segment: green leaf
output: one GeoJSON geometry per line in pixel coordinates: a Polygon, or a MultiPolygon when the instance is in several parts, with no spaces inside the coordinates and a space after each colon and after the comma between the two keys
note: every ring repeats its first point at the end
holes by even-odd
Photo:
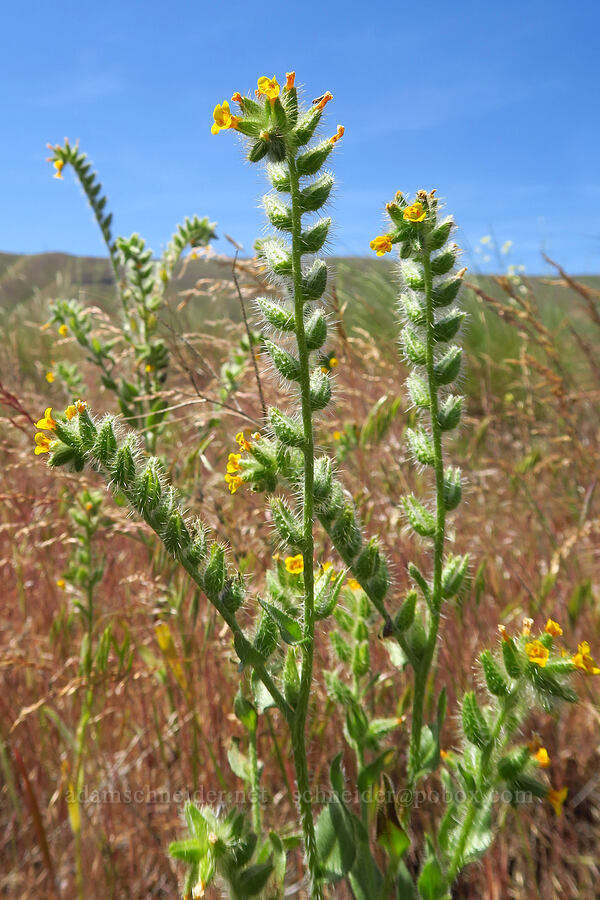
{"type": "Polygon", "coordinates": [[[248,897],[255,896],[261,892],[265,886],[274,868],[272,862],[266,862],[254,865],[243,871],[238,877],[237,882],[240,897],[248,897]]]}
{"type": "Polygon", "coordinates": [[[364,793],[372,786],[379,781],[381,775],[385,768],[389,766],[395,754],[395,749],[388,749],[363,769],[359,772],[357,784],[360,792],[364,793]]]}
{"type": "Polygon", "coordinates": [[[198,863],[205,854],[199,841],[195,839],[188,839],[171,843],[168,848],[169,855],[175,859],[181,860],[190,863],[198,863]]]}
{"type": "Polygon", "coordinates": [[[348,873],[353,864],[356,854],[354,831],[352,821],[339,799],[335,797],[321,812],[317,820],[315,832],[318,862],[323,877],[329,882],[337,882],[348,873]]]}
{"type": "Polygon", "coordinates": [[[423,868],[418,881],[418,887],[422,900],[445,900],[450,897],[442,870],[437,860],[434,856],[430,856],[423,868]]]}
{"type": "Polygon", "coordinates": [[[300,623],[290,615],[272,604],[259,598],[259,602],[264,610],[272,619],[278,627],[282,638],[286,643],[291,644],[299,643],[302,639],[303,635],[302,627],[300,623]]]}

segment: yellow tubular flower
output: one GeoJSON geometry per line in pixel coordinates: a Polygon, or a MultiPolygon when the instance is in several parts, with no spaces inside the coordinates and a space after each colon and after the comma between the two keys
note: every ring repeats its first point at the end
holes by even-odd
{"type": "Polygon", "coordinates": [[[55,378],[54,374],[50,371],[46,373],[45,378],[48,383],[51,384],[54,382],[55,378]]]}
{"type": "Polygon", "coordinates": [[[36,446],[34,451],[35,455],[38,455],[49,452],[57,442],[51,439],[46,435],[40,432],[36,434],[34,439],[36,446]]]}
{"type": "Polygon", "coordinates": [[[224,475],[224,479],[228,485],[231,494],[234,494],[244,483],[242,478],[236,475],[228,474],[224,475]]]}
{"type": "Polygon", "coordinates": [[[545,667],[547,663],[549,655],[549,651],[539,640],[535,640],[532,642],[525,643],[525,651],[528,657],[529,661],[541,667],[545,667]]]}
{"type": "Polygon", "coordinates": [[[239,464],[240,459],[242,454],[230,453],[228,457],[227,469],[227,473],[234,474],[242,469],[239,464]]]}
{"type": "Polygon", "coordinates": [[[290,556],[285,558],[285,567],[288,572],[292,574],[301,574],[304,569],[304,563],[302,553],[292,557],[290,556]]]}
{"type": "Polygon", "coordinates": [[[559,637],[563,634],[563,630],[559,624],[555,621],[550,618],[547,621],[545,628],[546,633],[550,634],[553,637],[559,637]]]}
{"type": "Polygon", "coordinates": [[[392,243],[389,235],[379,235],[370,242],[370,248],[375,251],[377,256],[382,256],[386,253],[391,252],[392,248],[392,243]]]}
{"type": "Polygon", "coordinates": [[[341,432],[337,430],[333,432],[333,438],[336,442],[337,441],[341,439],[341,432]]]}
{"type": "Polygon", "coordinates": [[[56,581],[56,585],[59,589],[64,590],[66,586],[66,583],[64,579],[61,578],[56,581]]]}
{"type": "Polygon", "coordinates": [[[337,133],[330,138],[329,137],[329,142],[334,145],[342,138],[345,132],[345,129],[343,125],[337,125],[337,133]]]}
{"type": "Polygon", "coordinates": [[[333,95],[328,91],[320,97],[313,101],[313,104],[317,106],[318,109],[322,110],[329,101],[333,99],[333,95]]]}
{"type": "Polygon", "coordinates": [[[251,445],[249,441],[246,439],[243,431],[241,431],[236,434],[235,439],[242,451],[246,451],[250,449],[251,445]]]}
{"type": "Polygon", "coordinates": [[[426,211],[422,204],[418,201],[407,207],[406,208],[403,213],[404,220],[414,223],[422,222],[426,216],[426,211]]]}
{"type": "Polygon", "coordinates": [[[235,92],[232,96],[231,101],[234,102],[241,104],[242,100],[242,96],[240,92],[235,92]]]}
{"type": "Polygon", "coordinates": [[[80,414],[84,412],[87,408],[87,401],[82,400],[78,399],[75,404],[78,413],[80,414]]]}
{"type": "Polygon", "coordinates": [[[53,177],[63,181],[62,170],[65,164],[63,160],[59,159],[54,160],[53,164],[56,171],[53,177]]]}
{"type": "Polygon", "coordinates": [[[572,663],[579,669],[588,675],[596,675],[600,674],[600,669],[590,654],[590,646],[588,642],[583,642],[578,645],[578,652],[572,658],[572,663]]]}
{"type": "Polygon", "coordinates": [[[545,747],[540,747],[533,755],[535,759],[541,768],[547,768],[551,765],[551,760],[545,747]]]}
{"type": "Polygon", "coordinates": [[[361,586],[359,582],[357,580],[353,578],[349,578],[347,582],[347,586],[352,590],[361,590],[361,586]]]}
{"type": "Polygon", "coordinates": [[[44,417],[36,423],[36,428],[54,431],[56,428],[56,421],[51,417],[52,410],[51,406],[45,410],[44,417]]]}
{"type": "Polygon", "coordinates": [[[275,100],[279,95],[280,87],[274,75],[271,79],[265,76],[259,78],[257,83],[259,96],[262,95],[269,99],[272,104],[275,100]]]}
{"type": "Polygon", "coordinates": [[[228,101],[224,101],[222,105],[218,104],[216,106],[213,113],[214,122],[211,128],[212,134],[217,134],[222,130],[233,129],[237,129],[238,117],[232,115],[230,109],[228,101]]]}
{"type": "Polygon", "coordinates": [[[61,336],[65,337],[68,333],[68,329],[67,325],[63,323],[59,326],[58,331],[61,336]]]}
{"type": "Polygon", "coordinates": [[[559,818],[562,814],[562,808],[568,794],[568,790],[566,787],[559,790],[553,789],[549,790],[546,798],[553,808],[555,813],[559,818]]]}
{"type": "Polygon", "coordinates": [[[288,91],[292,90],[294,88],[295,80],[295,72],[286,73],[286,79],[285,90],[288,91]]]}
{"type": "Polygon", "coordinates": [[[329,367],[333,369],[334,368],[336,368],[339,364],[339,360],[335,357],[331,357],[329,361],[329,367]]]}
{"type": "Polygon", "coordinates": [[[523,619],[522,628],[522,633],[524,636],[528,636],[531,634],[531,630],[534,619],[527,617],[523,619]]]}

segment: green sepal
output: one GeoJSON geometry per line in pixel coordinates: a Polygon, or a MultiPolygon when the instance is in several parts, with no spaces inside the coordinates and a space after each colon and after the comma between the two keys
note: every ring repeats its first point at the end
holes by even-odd
{"type": "Polygon", "coordinates": [[[510,690],[509,685],[502,673],[492,654],[489,650],[485,650],[480,654],[480,659],[487,687],[490,693],[495,696],[500,697],[507,696],[510,690]]]}
{"type": "Polygon", "coordinates": [[[463,397],[456,395],[449,395],[440,405],[438,411],[438,422],[442,431],[450,431],[457,427],[460,421],[463,401],[463,397]]]}
{"type": "Polygon", "coordinates": [[[401,339],[405,354],[409,361],[414,365],[425,366],[427,361],[427,349],[425,344],[409,326],[405,326],[402,330],[401,335],[401,339]]]}
{"type": "Polygon", "coordinates": [[[298,156],[296,162],[297,173],[301,176],[309,176],[317,173],[324,164],[332,150],[333,146],[329,140],[325,140],[316,146],[307,150],[298,156]]]}
{"type": "Polygon", "coordinates": [[[279,97],[277,97],[271,105],[271,117],[277,128],[281,131],[285,131],[288,126],[288,121],[285,109],[279,97]]]}
{"type": "Polygon", "coordinates": [[[330,494],[332,486],[332,476],[331,459],[327,456],[322,456],[316,459],[314,467],[314,486],[313,493],[317,501],[326,499],[330,494]]]}
{"type": "Polygon", "coordinates": [[[112,417],[106,416],[100,424],[92,449],[93,456],[104,466],[109,466],[112,461],[117,449],[117,443],[114,428],[114,422],[112,417]]]}
{"type": "Polygon", "coordinates": [[[295,327],[295,319],[294,312],[287,309],[282,305],[264,297],[258,297],[256,302],[268,324],[277,329],[284,332],[294,331],[295,327]]]}
{"type": "Polygon", "coordinates": [[[456,253],[454,250],[448,249],[432,259],[430,265],[432,275],[444,275],[452,269],[456,261],[456,253]]]}
{"type": "Polygon", "coordinates": [[[259,120],[248,118],[238,118],[236,129],[238,132],[246,136],[255,138],[259,136],[263,128],[263,123],[259,120]]]}
{"type": "Polygon", "coordinates": [[[291,191],[291,187],[288,167],[280,163],[267,163],[267,175],[274,189],[280,192],[288,193],[291,191]]]}
{"type": "Polygon", "coordinates": [[[315,310],[310,317],[305,323],[305,332],[307,349],[312,351],[320,348],[324,344],[327,337],[327,320],[323,310],[315,310]]]}
{"type": "Polygon", "coordinates": [[[466,316],[466,312],[456,309],[454,309],[439,319],[438,319],[433,328],[433,337],[436,342],[448,342],[454,338],[461,326],[466,316]]]}
{"type": "Polygon", "coordinates": [[[509,676],[514,679],[519,679],[523,673],[523,662],[512,639],[506,640],[502,639],[502,650],[504,665],[509,676]]]}
{"type": "Polygon", "coordinates": [[[323,409],[330,403],[332,390],[331,385],[331,380],[328,374],[322,372],[320,368],[316,368],[311,374],[310,379],[310,394],[311,410],[315,412],[323,409]]]}
{"type": "Polygon", "coordinates": [[[210,549],[209,560],[204,575],[204,587],[207,594],[212,602],[219,599],[225,584],[226,569],[225,552],[225,547],[217,543],[213,543],[210,549]]]}
{"type": "Polygon", "coordinates": [[[442,591],[442,596],[446,599],[453,597],[458,593],[463,582],[468,566],[469,558],[468,554],[461,556],[450,554],[447,559],[443,567],[441,583],[442,591]]]}
{"type": "Polygon", "coordinates": [[[260,252],[270,269],[277,275],[288,276],[292,276],[292,261],[289,247],[282,241],[276,238],[266,239],[260,242],[260,252]]]}
{"type": "Polygon", "coordinates": [[[278,497],[271,497],[269,501],[273,522],[282,540],[288,545],[294,547],[298,547],[302,545],[302,528],[301,524],[285,502],[278,497]]]}
{"type": "Polygon", "coordinates": [[[462,721],[464,734],[468,741],[481,749],[485,748],[489,743],[491,739],[490,731],[484,716],[480,709],[474,692],[467,692],[464,696],[462,704],[462,721]]]}
{"type": "Polygon", "coordinates": [[[326,264],[323,260],[317,259],[313,264],[309,270],[302,276],[302,296],[305,303],[310,302],[314,302],[321,298],[325,290],[327,281],[327,268],[326,264]]]}
{"type": "Polygon", "coordinates": [[[427,249],[431,252],[441,249],[447,241],[454,226],[453,218],[449,217],[441,223],[428,234],[427,241],[427,249]]]}
{"type": "Polygon", "coordinates": [[[339,544],[345,558],[352,560],[357,556],[361,549],[362,541],[361,529],[357,520],[355,508],[352,502],[347,501],[344,505],[342,510],[334,524],[332,532],[333,539],[336,544],[339,544]]]}
{"type": "Polygon", "coordinates": [[[282,376],[291,381],[299,382],[301,375],[301,369],[299,361],[287,351],[280,347],[269,339],[264,339],[264,345],[270,356],[275,367],[282,376]]]}
{"type": "Polygon", "coordinates": [[[295,709],[300,695],[300,677],[297,664],[295,650],[291,645],[287,648],[282,678],[283,683],[284,695],[289,704],[295,709]]]}
{"type": "Polygon", "coordinates": [[[435,534],[436,528],[436,522],[432,513],[424,506],[419,502],[415,496],[411,494],[402,498],[402,504],[409,523],[415,532],[423,537],[431,537],[435,534]]]}
{"type": "Polygon", "coordinates": [[[414,325],[420,327],[425,326],[426,322],[426,311],[419,302],[419,301],[409,294],[401,294],[400,299],[400,303],[407,319],[414,325]]]}
{"type": "Polygon", "coordinates": [[[457,467],[449,467],[444,470],[443,496],[444,502],[444,506],[447,512],[453,511],[460,503],[462,496],[462,491],[461,470],[457,467]]]}
{"type": "Polygon", "coordinates": [[[318,125],[321,118],[322,112],[317,106],[313,106],[301,116],[293,132],[293,137],[297,146],[303,146],[311,139],[318,125]]]}
{"type": "Polygon", "coordinates": [[[446,353],[434,363],[434,375],[437,386],[447,385],[456,379],[460,371],[462,359],[462,348],[457,345],[452,345],[446,353]]]}
{"type": "Polygon", "coordinates": [[[413,290],[421,292],[425,290],[425,282],[422,270],[417,265],[414,261],[401,262],[401,270],[403,279],[406,285],[413,290]]]}
{"type": "Polygon", "coordinates": [[[269,150],[269,141],[260,138],[252,144],[248,153],[248,161],[252,163],[258,162],[266,156],[269,150]]]}
{"type": "Polygon", "coordinates": [[[417,601],[417,592],[411,589],[408,593],[394,620],[394,629],[398,632],[402,633],[408,630],[414,621],[417,601]]]}
{"type": "Polygon", "coordinates": [[[433,288],[432,297],[432,301],[434,309],[446,307],[456,299],[462,285],[462,279],[456,276],[445,281],[433,288]]]}
{"type": "Polygon", "coordinates": [[[304,433],[300,424],[284,414],[276,408],[269,409],[269,420],[275,434],[280,441],[287,446],[301,448],[304,444],[304,433]]]}
{"type": "Polygon", "coordinates": [[[334,183],[331,175],[324,173],[311,184],[301,190],[299,199],[301,212],[304,213],[317,211],[327,202],[334,183]]]}
{"type": "Polygon", "coordinates": [[[406,433],[407,442],[411,453],[421,465],[428,466],[435,466],[435,452],[432,439],[425,429],[421,427],[417,431],[411,428],[407,428],[406,433]]]}
{"type": "Polygon", "coordinates": [[[282,201],[277,195],[272,194],[268,194],[263,197],[263,204],[266,215],[273,227],[290,233],[292,229],[292,214],[291,207],[282,201]]]}
{"type": "Polygon", "coordinates": [[[276,649],[279,641],[279,631],[273,619],[263,611],[260,617],[253,643],[254,648],[260,653],[264,660],[269,659],[276,649]]]}
{"type": "Polygon", "coordinates": [[[430,399],[428,385],[420,376],[413,372],[407,380],[407,386],[410,398],[415,407],[419,409],[429,409],[430,405],[430,399]]]}
{"type": "Polygon", "coordinates": [[[300,239],[300,249],[301,253],[317,253],[323,246],[327,239],[331,223],[331,218],[323,218],[318,221],[301,232],[300,239]]]}

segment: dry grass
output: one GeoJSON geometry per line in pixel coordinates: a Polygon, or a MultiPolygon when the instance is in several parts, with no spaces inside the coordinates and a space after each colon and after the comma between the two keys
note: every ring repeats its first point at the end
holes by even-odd
{"type": "MultiPolygon", "coordinates": [[[[438,661],[438,680],[448,687],[450,710],[474,678],[477,652],[496,641],[498,621],[517,628],[523,615],[561,620],[570,646],[585,638],[598,649],[600,614],[598,606],[600,510],[596,488],[599,427],[598,293],[558,271],[553,291],[567,291],[575,312],[547,325],[535,299],[539,284],[518,292],[510,281],[476,289],[471,305],[477,342],[469,344],[468,416],[450,454],[465,470],[468,486],[454,540],[456,553],[469,549],[474,566],[468,588],[446,614],[438,661]],[[513,325],[509,343],[496,315],[513,325]]],[[[84,803],[83,860],[89,898],[174,898],[177,894],[177,873],[164,848],[178,834],[181,793],[242,789],[226,762],[229,740],[243,731],[230,711],[238,680],[230,638],[202,597],[197,598],[142,527],[107,499],[98,549],[106,554],[106,569],[99,593],[98,614],[102,627],[111,622],[119,639],[131,639],[131,667],[119,670],[114,652],[98,684],[84,769],[87,791],[111,791],[114,802],[84,803]],[[190,691],[183,691],[160,655],[152,623],[166,610],[190,691]]],[[[0,488],[0,747],[0,897],[74,897],[74,850],[65,801],[65,741],[54,712],[71,734],[77,725],[84,687],[77,676],[80,635],[69,592],[56,587],[73,546],[66,511],[84,482],[96,486],[94,478],[52,473],[32,453],[32,423],[48,404],[66,401],[56,383],[50,390],[42,377],[51,355],[78,357],[69,340],[51,349],[48,335],[40,336],[44,305],[34,298],[25,310],[16,307],[8,318],[0,365],[3,380],[0,488]]],[[[243,491],[230,498],[221,475],[236,432],[261,416],[252,366],[225,407],[216,406],[219,370],[232,335],[240,336],[242,328],[214,311],[226,293],[228,311],[236,307],[230,284],[208,279],[173,301],[171,326],[190,314],[178,331],[170,331],[175,364],[168,386],[173,422],[161,448],[189,502],[233,546],[241,571],[255,571],[259,582],[274,549],[262,498],[243,491]],[[190,308],[204,304],[202,334],[195,333],[190,308]],[[196,453],[200,433],[210,438],[202,456],[196,453]]],[[[528,730],[540,732],[552,759],[551,780],[570,789],[564,816],[558,821],[547,806],[497,807],[497,841],[482,863],[466,871],[454,895],[463,898],[572,898],[597,896],[600,795],[598,788],[598,691],[594,682],[581,680],[581,705],[528,722],[528,730]]],[[[338,448],[344,480],[353,489],[369,534],[380,534],[393,565],[397,603],[406,585],[406,561],[426,557],[404,530],[398,497],[419,478],[408,463],[402,435],[410,416],[404,401],[382,434],[360,428],[383,394],[391,401],[402,392],[403,371],[390,340],[374,339],[354,323],[341,295],[332,299],[339,319],[333,341],[339,361],[335,417],[321,422],[320,442],[338,448]],[[340,443],[332,440],[335,429],[349,436],[340,443]]],[[[258,752],[265,762],[266,822],[277,829],[289,819],[292,766],[284,731],[275,714],[262,720],[258,752]]],[[[333,664],[324,632],[317,648],[315,706],[327,711],[326,726],[311,735],[310,765],[315,784],[327,785],[328,762],[341,745],[342,721],[326,699],[319,673],[333,664]]],[[[373,657],[389,675],[373,700],[384,716],[405,710],[410,683],[393,671],[374,625],[373,657]]],[[[406,738],[399,734],[395,784],[401,787],[406,738]]],[[[278,393],[261,360],[262,384],[269,403],[278,393]]],[[[425,801],[415,817],[415,829],[439,811],[425,801]]],[[[99,412],[112,402],[105,394],[90,392],[89,398],[99,412]]],[[[454,744],[453,719],[449,716],[445,744],[454,744]]],[[[326,559],[330,548],[323,542],[318,549],[326,559]]],[[[373,298],[363,301],[371,316],[373,298]]]]}

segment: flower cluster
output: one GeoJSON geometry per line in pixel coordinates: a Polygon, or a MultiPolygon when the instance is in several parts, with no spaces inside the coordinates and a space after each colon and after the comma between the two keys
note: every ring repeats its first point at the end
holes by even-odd
{"type": "MultiPolygon", "coordinates": [[[[58,445],[58,440],[54,439],[43,433],[45,431],[56,432],[60,437],[61,426],[61,422],[52,416],[52,407],[48,407],[45,411],[44,416],[37,422],[35,427],[41,430],[35,434],[35,445],[34,454],[38,455],[52,451],[58,445]]],[[[67,421],[69,421],[84,410],[87,406],[86,402],[82,400],[77,400],[74,404],[67,406],[63,414],[67,421]]]]}

